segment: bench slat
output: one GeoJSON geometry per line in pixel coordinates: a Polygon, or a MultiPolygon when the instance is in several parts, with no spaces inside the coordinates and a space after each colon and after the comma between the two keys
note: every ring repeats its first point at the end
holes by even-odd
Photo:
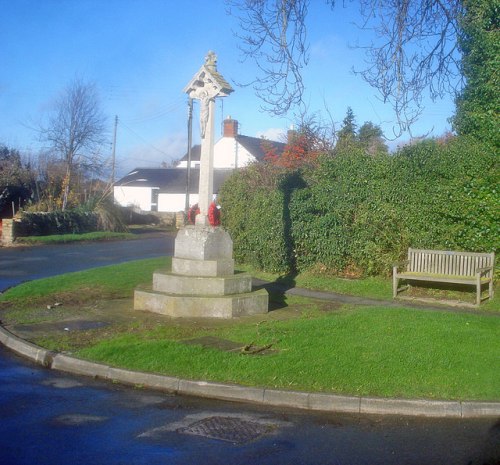
{"type": "MultiPolygon", "coordinates": [[[[454,275],[430,274],[411,272],[403,272],[401,273],[397,273],[396,277],[403,279],[417,280],[421,281],[438,282],[448,283],[465,284],[476,284],[476,276],[470,277],[466,276],[454,275]]],[[[481,283],[484,284],[489,282],[489,278],[481,278],[481,283]]]]}
{"type": "Polygon", "coordinates": [[[462,255],[456,252],[452,253],[443,253],[443,251],[437,251],[433,253],[430,251],[420,251],[413,249],[409,252],[408,259],[409,263],[408,268],[409,272],[441,274],[467,276],[474,276],[477,269],[487,267],[493,266],[493,259],[490,254],[466,253],[462,255]]]}

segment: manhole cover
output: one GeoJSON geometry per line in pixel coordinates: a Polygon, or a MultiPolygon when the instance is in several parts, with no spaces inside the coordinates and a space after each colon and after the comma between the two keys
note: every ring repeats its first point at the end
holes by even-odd
{"type": "Polygon", "coordinates": [[[268,432],[272,429],[272,425],[259,423],[245,420],[239,418],[229,417],[214,416],[196,422],[187,427],[181,428],[176,431],[187,434],[195,435],[236,443],[245,443],[251,441],[268,432]]]}

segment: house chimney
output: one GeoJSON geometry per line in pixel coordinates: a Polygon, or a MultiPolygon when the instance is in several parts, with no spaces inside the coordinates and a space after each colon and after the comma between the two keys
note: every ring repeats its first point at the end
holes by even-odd
{"type": "Polygon", "coordinates": [[[294,125],[292,124],[288,130],[287,133],[287,143],[289,144],[293,143],[297,135],[297,131],[295,129],[294,125]]]}
{"type": "Polygon", "coordinates": [[[229,116],[224,120],[223,127],[223,137],[236,137],[238,134],[238,121],[231,118],[231,116],[229,116]]]}

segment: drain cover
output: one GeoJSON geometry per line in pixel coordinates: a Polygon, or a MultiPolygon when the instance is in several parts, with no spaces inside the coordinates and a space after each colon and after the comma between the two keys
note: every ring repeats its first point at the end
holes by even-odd
{"type": "Polygon", "coordinates": [[[181,428],[176,431],[187,434],[195,435],[236,443],[243,443],[251,441],[268,432],[272,429],[272,425],[259,423],[232,417],[212,416],[194,423],[187,427],[181,428]]]}

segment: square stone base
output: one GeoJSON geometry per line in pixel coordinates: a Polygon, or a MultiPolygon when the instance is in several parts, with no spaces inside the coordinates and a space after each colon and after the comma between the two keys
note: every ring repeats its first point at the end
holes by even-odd
{"type": "Polygon", "coordinates": [[[174,317],[203,318],[223,318],[227,319],[235,317],[257,314],[263,314],[268,312],[268,296],[267,291],[263,289],[243,294],[237,294],[222,296],[209,296],[175,295],[144,289],[136,289],[134,295],[134,309],[148,311],[174,317]]]}

